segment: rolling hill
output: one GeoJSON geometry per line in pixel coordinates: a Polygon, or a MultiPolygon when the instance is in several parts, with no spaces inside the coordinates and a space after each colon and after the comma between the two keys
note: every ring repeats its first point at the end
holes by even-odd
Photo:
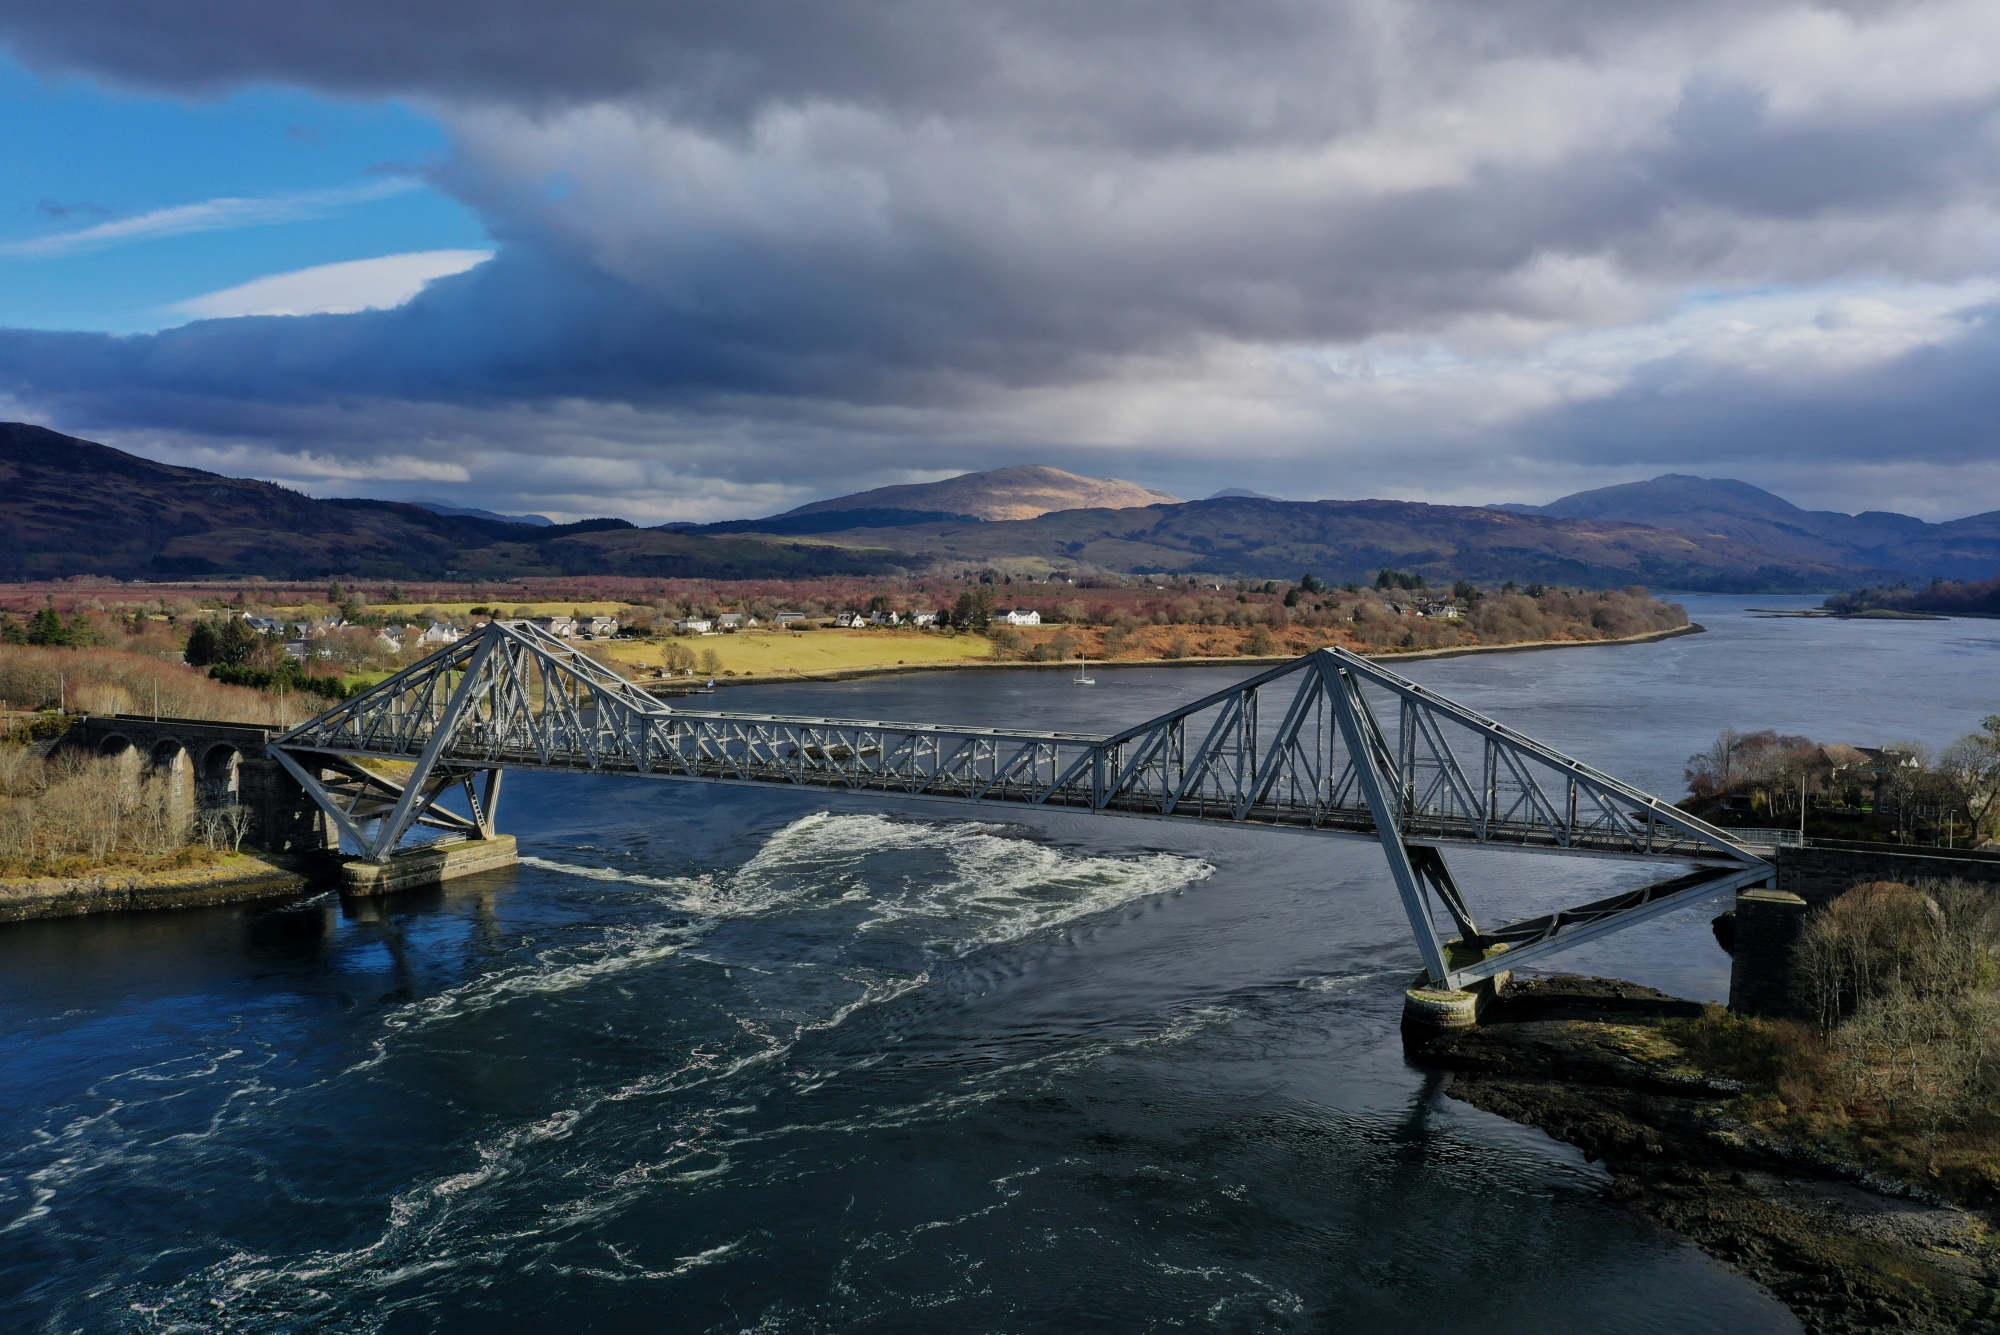
{"type": "Polygon", "coordinates": [[[1508,511],[1562,518],[1639,524],[1749,543],[1789,561],[1832,566],[1876,577],[1980,579],[2000,574],[2000,511],[1934,524],[1909,515],[1875,510],[1858,514],[1805,510],[1773,494],[1740,481],[1669,474],[1654,479],[1576,493],[1539,507],[1505,506],[1508,511]]]}
{"type": "Polygon", "coordinates": [[[1660,587],[1727,590],[1815,589],[1841,586],[1848,574],[1833,563],[1802,560],[1741,540],[1696,535],[1635,524],[1572,519],[1392,500],[1288,502],[1240,496],[1133,509],[1064,511],[1020,521],[922,524],[821,535],[823,540],[891,546],[965,564],[1034,557],[1049,565],[1148,573],[1203,573],[1255,578],[1297,578],[1303,570],[1337,582],[1370,580],[1383,567],[1424,574],[1429,581],[1542,581],[1602,587],[1642,583],[1660,587]]]}
{"type": "Polygon", "coordinates": [[[1546,506],[1460,507],[1391,500],[1297,502],[1228,494],[1185,503],[1138,486],[1040,467],[1009,469],[834,498],[763,520],[640,528],[616,518],[543,526],[459,509],[361,499],[319,500],[274,485],[158,463],[36,426],[0,423],[0,580],[49,579],[81,574],[167,579],[255,575],[286,579],[344,576],[383,579],[613,574],[655,578],[768,578],[881,574],[992,565],[1291,579],[1306,571],[1337,582],[1370,580],[1383,566],[1450,579],[1737,591],[1824,590],[1937,576],[1973,581],[2000,576],[2000,512],[1935,525],[1902,514],[1809,512],[1744,483],[1676,476],[1575,494],[1546,506]]]}
{"type": "Polygon", "coordinates": [[[959,523],[1031,519],[1052,512],[1082,509],[1120,509],[1179,503],[1177,496],[1116,479],[1090,478],[1047,466],[1024,466],[964,474],[933,483],[894,485],[812,503],[776,516],[704,526],[701,531],[711,533],[754,531],[774,535],[816,534],[868,528],[883,528],[936,522],[959,523]]]}
{"type": "Polygon", "coordinates": [[[917,558],[855,545],[828,547],[637,528],[622,519],[599,519],[545,526],[438,513],[421,506],[373,500],[318,500],[273,484],[165,465],[34,425],[0,423],[0,580],[15,581],[94,573],[125,579],[181,579],[235,574],[290,579],[340,575],[394,579],[615,573],[647,577],[770,577],[875,573],[907,566],[917,558]]]}

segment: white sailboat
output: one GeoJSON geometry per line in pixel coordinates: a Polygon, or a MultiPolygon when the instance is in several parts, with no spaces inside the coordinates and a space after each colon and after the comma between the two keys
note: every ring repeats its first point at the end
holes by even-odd
{"type": "Polygon", "coordinates": [[[1080,656],[1078,673],[1071,684],[1078,685],[1096,685],[1095,679],[1087,674],[1087,659],[1080,656]]]}

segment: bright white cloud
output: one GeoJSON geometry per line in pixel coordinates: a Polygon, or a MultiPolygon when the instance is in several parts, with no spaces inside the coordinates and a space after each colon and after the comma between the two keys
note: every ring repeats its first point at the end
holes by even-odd
{"type": "Polygon", "coordinates": [[[492,257],[491,251],[450,249],[407,253],[322,265],[266,277],[176,303],[173,310],[200,319],[279,315],[294,316],[392,308],[412,299],[431,281],[470,269],[492,257]]]}
{"type": "Polygon", "coordinates": [[[260,197],[226,197],[164,208],[79,229],[0,245],[0,256],[28,259],[57,257],[167,236],[264,226],[323,217],[351,205],[383,199],[421,188],[421,182],[405,177],[388,177],[360,185],[260,197]]]}

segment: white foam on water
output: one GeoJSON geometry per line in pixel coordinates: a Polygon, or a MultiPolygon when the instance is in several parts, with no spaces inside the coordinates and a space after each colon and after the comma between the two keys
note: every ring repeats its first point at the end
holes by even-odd
{"type": "Polygon", "coordinates": [[[1013,941],[1148,897],[1180,890],[1213,874],[1207,862],[1164,853],[1119,858],[1078,854],[1002,833],[1002,826],[969,822],[938,824],[897,820],[881,815],[836,815],[821,813],[780,830],[736,873],[734,890],[750,903],[797,902],[803,886],[814,887],[825,904],[869,904],[861,931],[916,930],[932,950],[951,956],[1013,941]],[[934,853],[943,863],[942,874],[908,864],[908,854],[934,853]],[[892,857],[902,866],[879,866],[892,857]]]}
{"type": "MultiPolygon", "coordinates": [[[[369,1300],[412,1278],[480,1262],[620,1209],[644,1193],[729,1172],[733,1150],[754,1141],[952,1118],[1017,1086],[1023,1074],[1050,1080],[1123,1044],[1089,1043],[981,1074],[899,1108],[880,1109],[859,1118],[731,1134],[727,1123],[754,1108],[738,1078],[783,1061],[804,1039],[927,985],[930,970],[894,971],[830,962],[737,964],[708,937],[723,922],[838,913],[824,922],[849,938],[901,931],[930,953],[951,957],[1015,941],[1146,897],[1173,892],[1212,874],[1207,863],[1166,854],[1101,858],[1048,847],[988,825],[915,823],[881,816],[817,813],[779,829],[734,873],[671,877],[534,856],[522,862],[549,873],[646,890],[679,921],[605,927],[588,939],[555,945],[389,1012],[370,1056],[337,1079],[389,1060],[415,1032],[517,1002],[586,990],[673,961],[690,962],[690,946],[711,966],[745,971],[766,981],[739,997],[738,1039],[694,1043],[668,1068],[563,1097],[564,1106],[481,1137],[463,1168],[413,1183],[391,1199],[381,1232],[358,1248],[275,1257],[241,1253],[215,1260],[148,1308],[164,1321],[230,1318],[253,1328],[264,1313],[360,1302],[347,1324],[369,1329],[388,1315],[369,1300]],[[554,1144],[587,1136],[591,1116],[612,1104],[687,1092],[713,1086],[715,1098],[667,1113],[666,1146],[634,1164],[564,1171],[577,1179],[568,1201],[544,1202],[528,1223],[509,1209],[506,1183],[542,1168],[554,1144]],[[791,968],[802,974],[797,989],[784,985],[791,968]]],[[[740,1244],[726,1243],[658,1268],[606,1267],[603,1277],[668,1279],[729,1260],[740,1244]]],[[[1167,1017],[1163,1030],[1136,1042],[1176,1042],[1234,1014],[1207,1010],[1167,1017]]],[[[788,1076],[796,1092],[847,1073],[837,1067],[788,1076]]]]}

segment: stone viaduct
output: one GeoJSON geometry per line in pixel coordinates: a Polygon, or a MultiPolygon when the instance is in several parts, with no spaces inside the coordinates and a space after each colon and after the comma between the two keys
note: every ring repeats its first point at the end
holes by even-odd
{"type": "Polygon", "coordinates": [[[331,822],[269,753],[266,744],[284,730],[260,725],[131,715],[87,716],[75,722],[59,743],[102,755],[123,756],[191,785],[191,798],[201,806],[241,803],[251,815],[245,846],[270,854],[307,854],[338,850],[331,822]]]}

